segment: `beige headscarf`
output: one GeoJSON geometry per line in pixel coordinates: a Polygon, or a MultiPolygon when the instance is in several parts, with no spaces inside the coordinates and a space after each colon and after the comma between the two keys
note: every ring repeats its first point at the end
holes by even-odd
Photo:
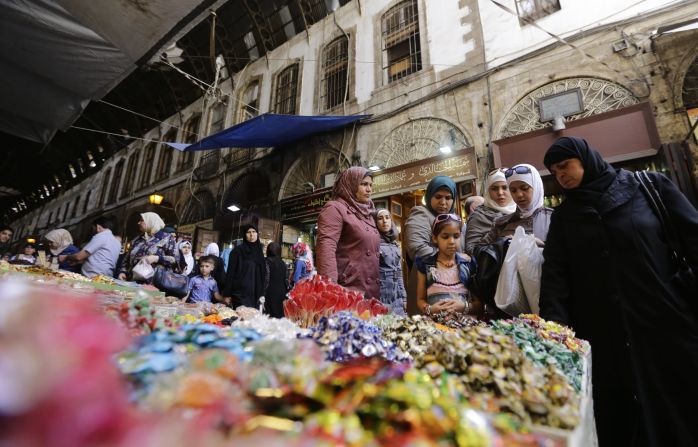
{"type": "Polygon", "coordinates": [[[73,239],[71,235],[67,230],[63,229],[56,229],[49,232],[45,235],[45,239],[56,244],[59,247],[55,249],[52,248],[50,249],[51,253],[55,256],[59,255],[63,250],[73,243],[73,239]]]}
{"type": "Polygon", "coordinates": [[[141,216],[145,224],[145,231],[150,237],[166,226],[164,222],[157,213],[151,212],[145,212],[141,214],[141,216]]]}

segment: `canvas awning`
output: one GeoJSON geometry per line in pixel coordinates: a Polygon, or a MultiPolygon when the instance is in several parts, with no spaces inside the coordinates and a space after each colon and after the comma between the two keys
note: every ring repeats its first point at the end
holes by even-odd
{"type": "Polygon", "coordinates": [[[312,135],[339,129],[362,119],[369,117],[369,115],[331,116],[313,116],[283,115],[267,113],[256,117],[209,136],[193,144],[187,144],[170,142],[166,144],[181,151],[194,151],[218,149],[233,147],[273,147],[291,143],[312,135]]]}
{"type": "Polygon", "coordinates": [[[90,100],[100,99],[138,66],[143,64],[184,29],[195,25],[206,13],[215,0],[150,0],[142,2],[131,1],[37,0],[5,0],[0,10],[0,112],[0,131],[36,142],[47,144],[58,129],[65,130],[80,116],[90,100]]]}

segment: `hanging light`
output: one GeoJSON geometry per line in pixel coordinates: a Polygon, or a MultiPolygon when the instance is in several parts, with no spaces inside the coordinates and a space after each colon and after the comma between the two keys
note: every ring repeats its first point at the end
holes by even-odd
{"type": "Polygon", "coordinates": [[[149,202],[150,204],[159,205],[161,204],[163,200],[163,196],[155,193],[149,196],[149,202]]]}

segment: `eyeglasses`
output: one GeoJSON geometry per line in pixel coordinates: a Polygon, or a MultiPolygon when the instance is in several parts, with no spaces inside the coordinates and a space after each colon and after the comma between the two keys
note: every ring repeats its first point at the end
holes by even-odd
{"type": "Polygon", "coordinates": [[[434,222],[432,226],[432,230],[439,224],[448,221],[453,221],[458,223],[461,224],[462,222],[461,218],[457,214],[449,213],[447,214],[441,214],[437,215],[434,222]]]}
{"type": "Polygon", "coordinates": [[[506,172],[508,168],[501,167],[503,168],[498,168],[492,169],[492,170],[488,172],[488,176],[490,176],[498,172],[506,173],[504,172],[506,172]]]}
{"type": "Polygon", "coordinates": [[[532,172],[530,167],[526,166],[515,166],[517,167],[507,169],[505,172],[505,176],[506,178],[511,177],[514,173],[519,174],[527,174],[532,172]]]}

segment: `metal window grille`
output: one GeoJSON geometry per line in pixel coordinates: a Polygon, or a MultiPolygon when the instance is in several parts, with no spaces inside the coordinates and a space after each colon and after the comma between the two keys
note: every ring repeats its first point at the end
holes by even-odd
{"type": "Polygon", "coordinates": [[[145,147],[145,152],[143,162],[141,166],[140,187],[142,188],[150,184],[151,170],[152,169],[155,155],[155,144],[151,144],[145,147]]]}
{"type": "Polygon", "coordinates": [[[85,214],[87,212],[90,202],[92,191],[88,191],[85,197],[85,200],[83,206],[83,214],[85,214]]]}
{"type": "Polygon", "coordinates": [[[221,103],[216,103],[212,108],[210,112],[210,126],[209,135],[216,133],[223,130],[225,123],[226,105],[221,103]]]}
{"type": "Polygon", "coordinates": [[[297,63],[288,67],[278,74],[276,84],[274,108],[274,112],[278,114],[296,114],[296,98],[298,86],[298,73],[299,67],[297,63]]]}
{"type": "Polygon", "coordinates": [[[201,161],[195,172],[195,177],[198,179],[203,179],[208,178],[216,174],[218,170],[220,163],[220,154],[219,150],[212,150],[202,156],[201,161]]]}
{"type": "Polygon", "coordinates": [[[551,14],[561,9],[559,2],[559,0],[516,0],[516,6],[521,26],[551,14]]]}
{"type": "Polygon", "coordinates": [[[321,102],[323,110],[328,110],[341,104],[344,100],[348,79],[348,41],[347,37],[343,36],[336,39],[326,46],[323,52],[322,64],[323,70],[323,77],[321,83],[321,102]]]}
{"type": "Polygon", "coordinates": [[[170,172],[172,159],[172,148],[163,144],[160,149],[159,159],[157,173],[157,180],[161,180],[167,178],[170,172]]]}
{"type": "Polygon", "coordinates": [[[388,82],[392,82],[422,69],[421,49],[418,14],[417,0],[406,0],[387,11],[382,18],[382,29],[384,69],[386,73],[388,82]]]}
{"type": "Polygon", "coordinates": [[[242,102],[240,106],[240,122],[245,121],[258,115],[259,103],[259,81],[254,81],[247,86],[243,94],[242,102]]]}

